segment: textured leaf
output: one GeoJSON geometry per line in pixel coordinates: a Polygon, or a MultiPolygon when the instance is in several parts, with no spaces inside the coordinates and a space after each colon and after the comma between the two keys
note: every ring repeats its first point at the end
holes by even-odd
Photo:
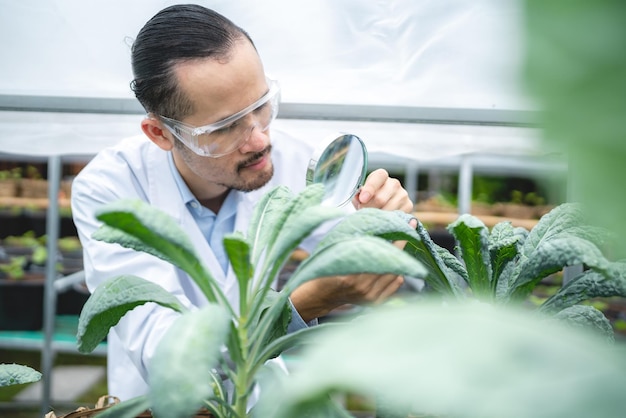
{"type": "MultiPolygon", "coordinates": [[[[291,306],[285,298],[280,299],[279,293],[273,290],[270,290],[263,294],[263,300],[260,304],[259,316],[255,318],[251,318],[249,327],[250,335],[257,336],[254,333],[262,318],[266,315],[273,315],[271,307],[275,305],[282,304],[282,309],[278,311],[276,317],[270,320],[270,326],[257,337],[260,339],[252,338],[252,343],[262,347],[266,347],[279,338],[287,334],[287,329],[292,317],[292,313],[291,306]]],[[[273,353],[272,357],[279,355],[279,350],[273,353]]]]}
{"type": "Polygon", "coordinates": [[[540,311],[548,313],[554,313],[574,305],[580,302],[599,297],[610,297],[617,296],[626,297],[626,265],[623,263],[612,263],[608,271],[607,275],[591,270],[587,270],[582,274],[572,279],[566,284],[555,294],[545,301],[540,307],[540,311]]]}
{"type": "Polygon", "coordinates": [[[412,216],[400,211],[385,211],[380,209],[370,208],[365,208],[350,214],[329,231],[321,241],[317,247],[321,249],[338,241],[342,241],[349,237],[368,235],[375,236],[389,240],[419,240],[419,237],[413,228],[408,223],[412,216]]]}
{"type": "Polygon", "coordinates": [[[462,417],[561,418],[596,416],[621,416],[623,412],[623,389],[626,384],[626,362],[623,350],[608,347],[605,342],[554,321],[546,321],[535,316],[500,307],[470,304],[444,306],[425,302],[395,309],[380,309],[342,328],[337,328],[325,335],[318,335],[313,343],[302,351],[297,368],[272,385],[272,390],[262,391],[257,416],[279,418],[298,417],[305,408],[314,404],[325,395],[340,391],[384,398],[391,404],[412,406],[413,415],[462,417]]]}
{"type": "Polygon", "coordinates": [[[459,285],[456,280],[447,274],[448,268],[441,256],[440,246],[433,242],[427,230],[419,220],[416,230],[419,237],[419,242],[409,241],[405,247],[405,251],[423,263],[428,271],[425,281],[429,284],[432,289],[444,295],[452,294],[458,297],[462,294],[459,285]]]}
{"type": "Polygon", "coordinates": [[[425,277],[426,271],[422,263],[410,256],[387,241],[377,237],[362,236],[348,238],[344,241],[339,241],[315,251],[300,264],[287,283],[285,288],[292,289],[307,281],[317,278],[338,275],[345,275],[365,273],[406,275],[413,277],[425,277]]]}
{"type": "Polygon", "coordinates": [[[182,313],[186,309],[179,303],[178,299],[157,284],[135,276],[127,275],[110,279],[96,288],[83,307],[79,320],[77,335],[78,350],[82,353],[88,353],[94,350],[101,341],[106,337],[110,328],[117,324],[122,317],[129,311],[148,302],[154,302],[182,313]]]}
{"type": "Polygon", "coordinates": [[[266,193],[255,207],[248,228],[247,239],[251,246],[251,261],[253,265],[257,265],[263,253],[271,243],[273,243],[276,236],[280,231],[282,225],[288,214],[289,209],[294,203],[294,195],[286,186],[278,186],[267,193],[266,193]]]}
{"type": "Polygon", "coordinates": [[[186,260],[193,257],[195,262],[195,250],[187,235],[171,216],[160,210],[140,200],[120,200],[104,207],[97,212],[96,217],[119,232],[114,238],[109,238],[114,232],[105,228],[94,233],[94,238],[102,241],[118,243],[126,247],[149,253],[177,265],[177,260],[186,260]]]}
{"type": "Polygon", "coordinates": [[[489,236],[489,247],[490,257],[492,265],[493,279],[492,287],[497,288],[497,284],[501,274],[507,264],[515,259],[518,254],[518,248],[521,237],[516,232],[510,222],[501,222],[494,226],[489,236]]]}
{"type": "Polygon", "coordinates": [[[493,292],[492,289],[492,275],[491,262],[489,253],[488,240],[489,233],[487,227],[477,218],[470,215],[464,214],[448,226],[448,230],[455,237],[461,252],[461,256],[465,264],[468,276],[470,286],[474,295],[478,297],[491,296],[493,292]]]}
{"type": "Polygon", "coordinates": [[[156,416],[176,418],[190,417],[203,406],[203,401],[212,397],[213,391],[210,375],[218,364],[222,347],[226,340],[231,320],[229,313],[219,305],[210,304],[197,311],[188,313],[178,318],[166,332],[158,346],[148,367],[148,371],[150,391],[149,396],[153,411],[156,416]]]}
{"type": "Polygon", "coordinates": [[[277,270],[282,262],[301,241],[305,237],[325,220],[335,218],[343,213],[335,208],[316,208],[308,214],[315,217],[305,220],[303,212],[311,208],[319,205],[323,197],[324,189],[322,184],[314,184],[308,186],[301,192],[293,198],[289,205],[285,205],[281,216],[276,218],[277,222],[274,224],[264,224],[264,228],[274,228],[276,232],[271,239],[263,244],[269,255],[265,263],[277,270]],[[279,245],[277,249],[274,246],[279,245]]]}
{"type": "MultiPolygon", "coordinates": [[[[257,283],[255,288],[258,294],[249,314],[254,317],[258,315],[261,308],[260,304],[264,299],[265,294],[275,281],[284,263],[301,242],[325,221],[344,215],[339,209],[332,207],[323,207],[319,205],[323,197],[324,187],[320,184],[314,184],[307,187],[287,204],[284,204],[280,216],[276,216],[273,224],[263,224],[263,228],[272,228],[276,229],[270,240],[264,243],[264,249],[253,249],[253,252],[266,255],[262,266],[257,266],[257,283]]],[[[258,206],[255,212],[261,210],[258,206]]]]}
{"type": "Polygon", "coordinates": [[[565,203],[554,208],[548,213],[542,216],[539,221],[529,233],[524,243],[522,250],[522,254],[527,257],[531,257],[535,249],[540,246],[542,242],[559,236],[571,228],[575,228],[583,223],[583,217],[579,205],[574,203],[565,203]]]}
{"type": "Polygon", "coordinates": [[[97,218],[106,224],[94,232],[93,238],[99,240],[110,243],[116,243],[125,247],[151,254],[176,266],[189,274],[210,301],[216,301],[215,287],[210,285],[214,280],[208,271],[202,267],[194,248],[186,233],[171,216],[159,209],[139,200],[121,200],[106,206],[97,212],[97,218]]]}
{"type": "Polygon", "coordinates": [[[610,342],[614,342],[614,334],[612,326],[604,314],[592,306],[584,305],[573,305],[555,314],[554,318],[565,322],[572,326],[587,329],[599,333],[603,336],[610,342]]]}
{"type": "Polygon", "coordinates": [[[452,254],[446,249],[433,244],[433,246],[439,256],[447,269],[445,274],[449,281],[453,281],[451,276],[453,273],[458,275],[464,282],[468,283],[468,274],[466,269],[462,262],[458,260],[458,258],[452,254]]]}
{"type": "Polygon", "coordinates": [[[97,414],[97,418],[135,418],[150,408],[150,403],[148,396],[144,395],[124,401],[118,404],[112,406],[97,414]]]}
{"type": "MultiPolygon", "coordinates": [[[[225,250],[227,254],[234,272],[238,280],[240,303],[243,304],[247,303],[247,299],[249,283],[254,274],[254,269],[250,261],[250,248],[248,243],[241,234],[236,233],[225,236],[223,240],[225,250]]],[[[243,311],[240,305],[240,312],[243,311]]]]}
{"type": "Polygon", "coordinates": [[[495,300],[499,303],[506,303],[510,301],[514,289],[514,285],[517,278],[519,276],[521,264],[518,259],[516,262],[507,263],[504,267],[501,273],[498,281],[496,285],[495,296],[495,300]]]}
{"type": "Polygon", "coordinates": [[[344,212],[337,208],[316,205],[303,208],[296,214],[294,213],[290,214],[272,247],[272,251],[269,256],[270,260],[283,261],[297,248],[299,244],[317,228],[325,222],[344,216],[344,212]]]}
{"type": "Polygon", "coordinates": [[[0,387],[3,387],[12,385],[30,383],[38,381],[41,379],[41,373],[27,366],[15,364],[4,364],[0,364],[0,387]]]}
{"type": "Polygon", "coordinates": [[[566,266],[582,264],[601,270],[608,268],[609,264],[600,251],[593,243],[578,237],[562,234],[561,236],[542,241],[529,257],[523,260],[519,269],[520,273],[513,286],[513,297],[524,297],[544,278],[551,274],[559,271],[566,266]]]}
{"type": "Polygon", "coordinates": [[[413,229],[408,223],[412,216],[400,211],[387,211],[371,208],[365,208],[349,215],[330,230],[317,246],[316,251],[321,251],[326,247],[353,237],[368,235],[382,238],[391,241],[402,240],[407,242],[405,251],[424,264],[428,271],[427,277],[423,277],[434,289],[444,294],[454,293],[456,283],[450,283],[445,273],[446,267],[438,254],[437,247],[432,241],[427,231],[419,221],[417,229],[413,229]]]}
{"type": "Polygon", "coordinates": [[[275,353],[281,353],[288,349],[293,348],[298,344],[307,342],[308,341],[314,341],[316,333],[323,332],[323,329],[334,326],[335,324],[326,322],[315,326],[298,329],[298,330],[282,336],[274,340],[270,343],[261,347],[262,349],[252,362],[261,367],[267,360],[274,357],[275,353]]]}

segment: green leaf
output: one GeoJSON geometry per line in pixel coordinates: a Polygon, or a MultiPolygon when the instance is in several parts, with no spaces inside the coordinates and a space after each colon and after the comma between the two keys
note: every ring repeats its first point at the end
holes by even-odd
{"type": "Polygon", "coordinates": [[[540,311],[547,313],[555,313],[583,301],[598,297],[610,297],[617,296],[626,297],[626,265],[623,263],[612,263],[606,275],[592,270],[587,270],[582,274],[572,279],[566,284],[555,294],[545,301],[540,307],[540,311]]]}
{"type": "Polygon", "coordinates": [[[345,215],[345,213],[337,208],[316,205],[304,208],[297,213],[291,213],[284,224],[283,228],[277,236],[275,241],[272,246],[272,250],[268,257],[272,261],[280,261],[285,260],[298,245],[318,227],[325,222],[332,220],[345,215]]]}
{"type": "Polygon", "coordinates": [[[439,256],[447,268],[446,273],[446,277],[451,277],[451,274],[456,274],[462,279],[466,282],[468,282],[468,274],[466,269],[464,265],[459,261],[457,257],[450,253],[447,249],[437,246],[433,244],[439,256]]]}
{"type": "Polygon", "coordinates": [[[379,237],[389,241],[406,241],[405,251],[422,263],[427,269],[428,273],[424,278],[431,286],[442,294],[459,293],[458,286],[454,278],[449,277],[449,272],[438,252],[440,248],[432,242],[428,233],[419,221],[417,230],[410,226],[408,222],[413,217],[401,211],[387,211],[371,208],[366,208],[351,214],[343,219],[327,233],[317,246],[316,251],[320,251],[326,247],[341,241],[349,241],[350,237],[371,236],[379,237]]]}
{"type": "Polygon", "coordinates": [[[349,237],[364,236],[362,235],[377,236],[389,240],[418,240],[415,230],[408,224],[407,214],[400,211],[388,211],[372,208],[365,208],[350,214],[343,219],[332,230],[331,229],[319,243],[319,249],[332,244],[338,241],[342,241],[349,237]]]}
{"type": "Polygon", "coordinates": [[[188,313],[178,318],[166,332],[158,346],[148,367],[150,392],[149,397],[155,416],[178,418],[189,417],[202,407],[204,401],[212,397],[213,391],[210,375],[219,361],[222,347],[226,340],[231,320],[229,313],[219,305],[210,304],[197,311],[188,313]]]}
{"type": "Polygon", "coordinates": [[[250,262],[250,248],[248,243],[241,234],[237,233],[225,236],[223,240],[225,250],[227,254],[234,272],[237,278],[239,287],[240,309],[240,313],[248,311],[245,307],[247,302],[249,283],[254,274],[254,268],[250,262]]]}
{"type": "MultiPolygon", "coordinates": [[[[261,308],[259,303],[264,300],[264,294],[274,282],[281,268],[294,249],[316,228],[325,221],[344,215],[344,212],[336,208],[323,207],[319,205],[323,197],[323,186],[319,184],[314,184],[307,187],[287,204],[283,205],[280,215],[275,217],[274,224],[267,225],[263,224],[263,228],[274,228],[275,232],[262,250],[253,250],[260,254],[265,250],[264,265],[260,268],[258,276],[258,283],[256,288],[258,295],[250,311],[251,317],[257,317],[261,308]]],[[[257,211],[262,210],[257,207],[257,211]]]]}
{"type": "Polygon", "coordinates": [[[582,264],[600,270],[608,268],[609,263],[604,257],[598,248],[591,242],[584,239],[566,234],[562,234],[558,237],[553,237],[547,240],[543,240],[530,256],[522,261],[519,268],[520,273],[514,283],[512,297],[522,298],[528,295],[541,280],[551,274],[561,270],[566,266],[582,264]]]}
{"type": "Polygon", "coordinates": [[[12,385],[30,383],[39,381],[42,377],[41,373],[27,366],[15,364],[4,364],[0,364],[0,387],[3,387],[12,385]]]}
{"type": "Polygon", "coordinates": [[[604,314],[592,306],[584,305],[574,305],[560,311],[554,315],[554,318],[565,322],[571,326],[577,327],[599,333],[610,343],[614,343],[614,334],[612,326],[604,314]]]}
{"type": "Polygon", "coordinates": [[[519,258],[513,263],[507,263],[504,267],[497,282],[495,292],[495,301],[499,303],[507,303],[511,301],[511,296],[513,292],[515,282],[519,276],[521,263],[520,263],[519,258]]]}
{"type": "Polygon", "coordinates": [[[464,269],[458,269],[458,265],[452,261],[444,254],[445,260],[442,256],[442,248],[433,242],[427,230],[418,219],[418,225],[416,229],[419,238],[418,242],[410,240],[405,247],[405,251],[424,264],[428,272],[427,276],[423,279],[430,285],[432,289],[444,295],[452,294],[458,297],[462,297],[462,291],[457,280],[450,275],[450,270],[459,275],[463,278],[467,278],[467,272],[463,273],[464,269]]]}
{"type": "Polygon", "coordinates": [[[510,222],[500,222],[493,227],[489,237],[488,245],[489,249],[490,257],[492,263],[493,281],[492,286],[495,290],[501,274],[507,264],[515,259],[518,254],[518,249],[521,236],[517,234],[515,229],[510,222]]]}
{"type": "Polygon", "coordinates": [[[253,265],[257,265],[263,253],[273,242],[287,216],[288,211],[293,204],[293,194],[286,186],[277,186],[269,192],[265,194],[255,207],[248,228],[247,238],[251,246],[252,253],[250,258],[253,265]]]}
{"type": "Polygon", "coordinates": [[[186,233],[171,216],[159,209],[139,200],[121,200],[114,203],[107,205],[96,213],[97,218],[106,224],[94,232],[93,238],[104,242],[120,244],[124,247],[151,254],[176,266],[189,274],[210,301],[216,301],[218,289],[211,284],[215,281],[208,271],[203,268],[186,233]]]}
{"type": "Polygon", "coordinates": [[[414,414],[457,417],[516,417],[563,418],[597,416],[599,410],[605,416],[621,416],[623,412],[623,389],[626,384],[626,362],[623,349],[617,350],[598,338],[574,330],[555,321],[550,322],[521,311],[475,303],[442,305],[424,302],[395,309],[378,309],[359,320],[316,337],[315,341],[301,351],[297,368],[271,385],[273,390],[262,391],[257,415],[277,418],[296,417],[326,395],[343,391],[383,398],[391,404],[411,406],[414,414]]]}
{"type": "MultiPolygon", "coordinates": [[[[267,347],[275,340],[286,335],[288,326],[291,320],[292,314],[291,306],[285,298],[280,298],[280,293],[270,289],[262,294],[258,292],[258,296],[264,299],[259,303],[260,307],[259,314],[256,318],[251,318],[249,325],[250,335],[253,335],[252,343],[261,347],[267,347]],[[255,332],[261,320],[267,315],[274,315],[270,307],[281,303],[283,308],[277,311],[276,317],[269,319],[271,322],[271,326],[259,334],[255,332]]],[[[272,352],[272,357],[279,355],[281,351],[272,352]]]]}
{"type": "Polygon", "coordinates": [[[160,286],[144,279],[130,275],[125,275],[110,279],[98,286],[83,307],[79,320],[77,335],[78,350],[82,353],[88,353],[94,350],[101,341],[106,337],[110,328],[117,324],[126,313],[136,307],[149,302],[154,302],[182,313],[185,309],[175,297],[160,286]]]}
{"type": "Polygon", "coordinates": [[[469,284],[473,294],[479,297],[489,297],[493,294],[492,287],[492,275],[491,262],[488,248],[488,239],[489,233],[487,228],[482,221],[475,217],[470,215],[465,214],[460,216],[457,220],[449,225],[447,229],[452,233],[458,243],[465,266],[468,274],[469,284]]]}
{"type": "Polygon", "coordinates": [[[404,251],[422,263],[427,270],[427,275],[423,278],[436,291],[443,294],[460,294],[456,280],[449,277],[447,268],[439,253],[439,247],[433,243],[427,231],[419,221],[416,230],[410,226],[407,214],[399,211],[387,211],[370,208],[366,208],[349,215],[330,231],[318,245],[317,251],[336,242],[345,240],[349,237],[353,237],[366,235],[375,236],[391,241],[400,240],[407,241],[404,251]]]}
{"type": "Polygon", "coordinates": [[[581,210],[579,205],[574,203],[565,203],[554,208],[548,213],[541,217],[538,223],[529,233],[523,245],[521,253],[527,257],[532,257],[532,253],[545,241],[558,237],[569,229],[576,228],[584,222],[581,210]]]}
{"type": "Polygon", "coordinates": [[[262,349],[254,360],[254,364],[260,366],[266,363],[266,361],[274,357],[276,353],[281,353],[284,351],[294,347],[301,343],[305,343],[308,341],[314,341],[315,335],[319,332],[323,332],[324,329],[330,327],[335,326],[335,324],[326,322],[315,326],[300,329],[294,332],[282,336],[274,340],[270,343],[262,346],[262,349]]]}
{"type": "Polygon", "coordinates": [[[98,412],[97,417],[100,418],[135,418],[150,408],[150,402],[147,395],[137,397],[127,400],[107,408],[103,412],[98,412]]]}
{"type": "Polygon", "coordinates": [[[410,256],[387,241],[377,237],[361,236],[359,237],[346,237],[344,241],[339,241],[315,250],[308,258],[303,261],[292,275],[285,288],[291,290],[303,283],[316,278],[339,275],[345,275],[365,273],[382,274],[392,274],[405,275],[418,278],[426,276],[426,270],[421,262],[410,256]]]}

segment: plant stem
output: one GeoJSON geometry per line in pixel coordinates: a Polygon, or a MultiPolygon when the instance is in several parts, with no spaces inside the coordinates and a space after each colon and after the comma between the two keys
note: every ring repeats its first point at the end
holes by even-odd
{"type": "Polygon", "coordinates": [[[248,392],[249,377],[248,356],[249,345],[248,332],[248,317],[242,314],[239,318],[237,329],[238,335],[240,342],[240,359],[235,366],[237,370],[235,374],[236,378],[234,383],[235,387],[235,391],[234,393],[235,399],[234,409],[237,417],[242,418],[246,417],[249,390],[248,392]]]}

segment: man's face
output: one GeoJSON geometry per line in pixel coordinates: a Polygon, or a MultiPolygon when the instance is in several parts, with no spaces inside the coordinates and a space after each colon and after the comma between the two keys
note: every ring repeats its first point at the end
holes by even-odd
{"type": "MultiPolygon", "coordinates": [[[[256,101],[268,91],[268,87],[262,64],[256,51],[248,41],[241,40],[236,43],[231,56],[226,60],[219,61],[211,59],[193,61],[177,65],[175,71],[181,89],[193,103],[194,112],[181,121],[194,126],[201,126],[219,121],[238,112],[256,101]]],[[[196,154],[172,137],[175,144],[173,151],[174,159],[178,169],[193,193],[200,199],[209,199],[224,193],[229,188],[245,191],[258,189],[267,183],[273,175],[273,165],[271,160],[269,130],[264,133],[257,128],[253,128],[248,140],[232,153],[218,158],[203,157],[196,154]]],[[[250,115],[237,122],[252,125],[255,119],[250,115]]]]}

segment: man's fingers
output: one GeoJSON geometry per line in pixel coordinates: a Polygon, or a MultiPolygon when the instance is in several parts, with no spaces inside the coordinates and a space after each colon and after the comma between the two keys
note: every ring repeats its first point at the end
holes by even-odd
{"type": "Polygon", "coordinates": [[[377,300],[376,298],[375,303],[380,303],[384,301],[397,292],[404,282],[404,278],[401,276],[395,276],[394,280],[387,284],[378,295],[377,300]]]}
{"type": "Polygon", "coordinates": [[[360,205],[367,205],[370,201],[386,183],[389,176],[386,170],[382,169],[377,169],[368,175],[364,184],[358,194],[357,198],[360,205]]]}

